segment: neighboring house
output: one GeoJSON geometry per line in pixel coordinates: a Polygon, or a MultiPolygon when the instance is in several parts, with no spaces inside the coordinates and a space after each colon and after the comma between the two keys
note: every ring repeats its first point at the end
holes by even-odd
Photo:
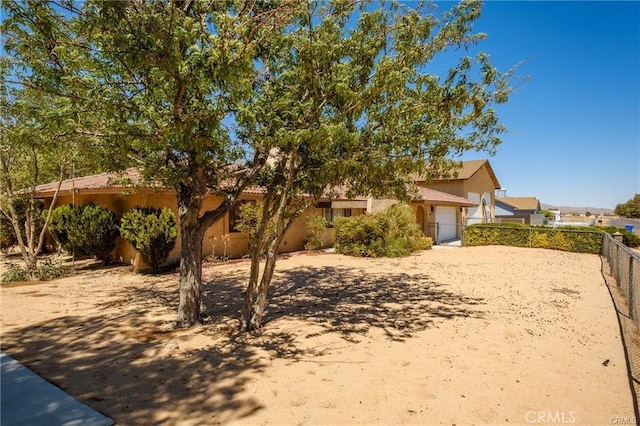
{"type": "MultiPolygon", "coordinates": [[[[177,216],[177,204],[175,191],[144,183],[137,169],[128,169],[121,174],[105,173],[62,181],[55,207],[68,204],[77,205],[94,203],[110,209],[119,218],[130,209],[137,206],[157,207],[169,207],[177,216]]],[[[296,220],[287,231],[279,248],[279,252],[289,252],[303,249],[307,234],[305,221],[308,215],[319,214],[331,219],[341,216],[359,215],[365,211],[367,200],[363,198],[352,199],[324,200],[316,207],[311,207],[296,220]]],[[[239,206],[209,228],[203,238],[203,255],[227,256],[233,258],[241,257],[248,253],[248,236],[237,231],[236,226],[238,219],[239,206]]],[[[120,261],[133,264],[136,269],[141,268],[141,261],[134,248],[119,237],[114,252],[114,257],[120,261]]],[[[35,190],[36,197],[42,199],[46,206],[50,205],[58,183],[37,186],[35,190]]],[[[248,188],[241,195],[239,204],[258,201],[263,198],[264,192],[263,188],[248,188]]],[[[203,209],[214,209],[222,202],[222,198],[211,194],[204,201],[203,209]]],[[[325,246],[333,245],[335,236],[334,229],[327,229],[325,236],[325,246]]],[[[169,261],[178,260],[180,253],[180,240],[178,237],[175,249],[169,254],[169,261]]]]}
{"type": "Polygon", "coordinates": [[[544,215],[538,213],[541,209],[539,200],[534,197],[509,197],[505,196],[496,198],[496,219],[500,222],[512,222],[535,225],[544,225],[544,215]]]}
{"type": "MultiPolygon", "coordinates": [[[[417,181],[417,185],[464,198],[473,204],[465,207],[460,215],[456,215],[456,227],[466,226],[478,223],[495,222],[495,190],[500,188],[500,184],[488,160],[482,159],[480,160],[463,161],[460,167],[450,172],[448,177],[437,179],[430,182],[424,181],[417,181]]],[[[440,209],[439,213],[437,209],[435,222],[441,225],[453,225],[453,216],[450,210],[440,209]]]]}

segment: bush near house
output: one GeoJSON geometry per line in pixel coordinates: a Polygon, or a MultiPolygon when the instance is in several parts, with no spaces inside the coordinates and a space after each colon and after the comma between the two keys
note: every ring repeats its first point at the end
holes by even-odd
{"type": "Polygon", "coordinates": [[[406,205],[399,204],[391,207],[381,214],[373,215],[365,215],[336,219],[336,251],[343,254],[366,257],[396,257],[405,256],[414,251],[431,248],[432,244],[432,239],[425,236],[416,222],[411,208],[406,205]]]}
{"type": "Polygon", "coordinates": [[[49,230],[54,238],[65,250],[77,255],[95,256],[105,264],[112,262],[111,253],[115,247],[115,240],[120,235],[115,214],[104,207],[94,204],[88,204],[75,207],[68,205],[56,208],[52,213],[49,230]]]}
{"type": "Polygon", "coordinates": [[[464,234],[465,246],[494,245],[503,245],[523,247],[543,248],[584,253],[600,253],[602,241],[602,229],[595,227],[559,227],[555,228],[540,226],[531,226],[515,223],[509,223],[493,224],[478,224],[467,227],[464,234]]]}
{"type": "Polygon", "coordinates": [[[175,246],[178,233],[175,214],[169,209],[165,208],[135,207],[129,211],[122,217],[120,229],[121,236],[129,242],[135,249],[139,251],[143,259],[152,269],[153,273],[158,273],[160,265],[164,263],[175,246]]]}
{"type": "Polygon", "coordinates": [[[304,246],[306,250],[313,251],[321,249],[324,244],[324,233],[327,227],[328,223],[324,217],[317,214],[311,214],[306,219],[307,238],[304,246]]]}

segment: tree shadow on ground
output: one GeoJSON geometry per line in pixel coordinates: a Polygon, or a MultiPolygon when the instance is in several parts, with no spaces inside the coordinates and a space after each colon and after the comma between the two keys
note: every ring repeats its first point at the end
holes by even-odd
{"type": "Polygon", "coordinates": [[[115,420],[117,424],[198,424],[207,418],[206,424],[218,424],[245,417],[262,408],[260,401],[244,390],[256,373],[261,374],[267,366],[263,351],[292,346],[292,337],[284,333],[274,334],[262,343],[240,336],[226,336],[213,335],[210,343],[197,349],[185,350],[181,349],[180,330],[170,332],[161,321],[153,323],[146,319],[129,317],[115,321],[105,316],[66,316],[61,318],[3,334],[3,351],[84,403],[115,420]]]}
{"type": "Polygon", "coordinates": [[[167,319],[173,316],[177,308],[177,276],[146,277],[136,285],[126,284],[117,292],[96,303],[96,310],[87,316],[69,316],[5,332],[2,341],[4,351],[81,401],[112,418],[119,424],[171,424],[201,422],[216,424],[241,419],[263,408],[257,396],[247,390],[267,368],[272,358],[307,359],[322,355],[324,349],[310,349],[299,341],[315,334],[336,333],[348,341],[356,341],[372,328],[381,328],[389,339],[402,341],[443,321],[458,318],[481,318],[483,300],[456,293],[422,273],[371,273],[363,269],[330,266],[304,267],[277,273],[270,290],[265,329],[257,334],[237,334],[238,317],[248,274],[248,264],[231,271],[207,271],[205,276],[214,278],[203,286],[206,319],[203,325],[190,330],[172,330],[167,327],[167,319]],[[313,327],[283,331],[269,324],[287,316],[313,327]]]}
{"type": "MultiPolygon", "coordinates": [[[[282,317],[296,318],[319,326],[327,332],[336,332],[348,340],[357,335],[366,333],[370,328],[381,328],[390,339],[401,340],[410,337],[414,333],[431,327],[435,321],[463,317],[479,318],[483,316],[483,299],[456,293],[448,289],[446,284],[436,282],[427,275],[419,273],[372,273],[365,270],[346,267],[323,266],[319,267],[303,267],[276,273],[269,292],[267,312],[264,323],[268,329],[268,323],[282,317]]],[[[206,313],[213,318],[228,315],[239,315],[242,304],[243,287],[246,283],[246,274],[237,273],[218,278],[205,286],[204,298],[207,305],[211,307],[206,313]]]]}

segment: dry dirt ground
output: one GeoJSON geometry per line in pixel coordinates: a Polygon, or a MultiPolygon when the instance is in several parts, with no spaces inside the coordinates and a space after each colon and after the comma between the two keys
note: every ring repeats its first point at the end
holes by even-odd
{"type": "Polygon", "coordinates": [[[553,423],[608,424],[633,419],[634,411],[619,327],[598,256],[537,249],[505,247],[468,247],[425,251],[402,259],[361,259],[332,254],[302,255],[280,259],[272,287],[266,326],[260,334],[237,334],[236,329],[243,287],[248,273],[248,262],[204,268],[205,324],[186,330],[171,330],[166,326],[176,317],[177,275],[173,273],[160,276],[134,275],[126,265],[108,268],[86,267],[73,276],[45,283],[1,287],[2,350],[86,404],[114,419],[119,425],[306,424],[502,424],[553,423]]]}

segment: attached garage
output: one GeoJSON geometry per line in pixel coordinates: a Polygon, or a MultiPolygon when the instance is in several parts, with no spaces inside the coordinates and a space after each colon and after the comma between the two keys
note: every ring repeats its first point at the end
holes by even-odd
{"type": "Polygon", "coordinates": [[[436,245],[444,241],[453,240],[457,238],[457,208],[448,206],[437,206],[435,209],[436,235],[436,245]]]}

